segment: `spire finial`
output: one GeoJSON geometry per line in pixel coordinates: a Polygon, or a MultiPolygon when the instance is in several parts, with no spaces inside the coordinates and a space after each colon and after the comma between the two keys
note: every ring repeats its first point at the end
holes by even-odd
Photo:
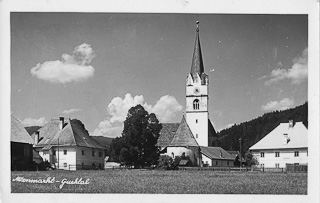
{"type": "Polygon", "coordinates": [[[196,21],[197,28],[196,31],[199,32],[199,21],[196,21]]]}

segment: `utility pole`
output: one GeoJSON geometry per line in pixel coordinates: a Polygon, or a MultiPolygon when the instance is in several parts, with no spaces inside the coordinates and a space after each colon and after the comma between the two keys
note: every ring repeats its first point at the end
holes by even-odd
{"type": "Polygon", "coordinates": [[[242,165],[242,161],[241,148],[241,138],[239,139],[240,147],[240,172],[241,170],[242,165]]]}

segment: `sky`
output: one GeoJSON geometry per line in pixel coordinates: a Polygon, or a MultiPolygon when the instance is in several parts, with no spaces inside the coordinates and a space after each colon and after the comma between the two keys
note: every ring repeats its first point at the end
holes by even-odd
{"type": "Polygon", "coordinates": [[[200,22],[200,39],[205,71],[209,76],[209,117],[217,132],[238,123],[251,120],[268,112],[290,108],[303,104],[308,98],[308,15],[302,15],[188,14],[140,14],[108,13],[11,13],[11,114],[21,121],[25,126],[42,125],[51,120],[61,116],[81,120],[91,135],[114,137],[120,136],[128,109],[141,103],[149,113],[155,113],[160,122],[180,122],[185,109],[185,85],[187,76],[190,71],[196,32],[196,21],[200,22]]]}

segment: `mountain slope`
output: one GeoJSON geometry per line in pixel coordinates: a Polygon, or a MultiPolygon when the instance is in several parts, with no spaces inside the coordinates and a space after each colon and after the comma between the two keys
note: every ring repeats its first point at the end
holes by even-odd
{"type": "Polygon", "coordinates": [[[217,133],[218,137],[218,145],[226,150],[233,150],[240,151],[240,147],[239,138],[241,138],[241,147],[242,155],[253,145],[256,143],[275,128],[281,123],[285,123],[290,120],[294,120],[294,122],[303,122],[306,127],[308,127],[308,104],[307,102],[302,105],[294,108],[281,111],[276,111],[264,114],[264,115],[250,121],[235,125],[230,128],[222,130],[222,131],[217,133]]]}

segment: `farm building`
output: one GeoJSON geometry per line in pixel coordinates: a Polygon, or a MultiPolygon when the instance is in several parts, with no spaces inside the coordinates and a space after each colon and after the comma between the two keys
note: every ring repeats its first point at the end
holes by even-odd
{"type": "Polygon", "coordinates": [[[226,151],[220,147],[200,147],[202,156],[202,161],[206,166],[223,167],[233,167],[235,158],[226,151]]]}
{"type": "MultiPolygon", "coordinates": [[[[203,160],[208,161],[208,165],[212,165],[212,160],[218,160],[219,166],[222,166],[225,162],[226,158],[224,157],[215,156],[213,152],[215,148],[208,148],[208,146],[214,146],[214,142],[217,137],[215,130],[209,118],[208,107],[208,98],[209,100],[208,91],[209,79],[208,75],[204,73],[204,68],[200,43],[199,30],[199,22],[197,22],[196,37],[191,67],[191,69],[187,77],[186,84],[186,107],[185,114],[180,123],[167,123],[163,124],[163,127],[160,132],[160,136],[157,143],[157,146],[161,147],[162,152],[174,158],[174,156],[180,156],[184,155],[189,156],[193,165],[197,165],[199,166],[203,165],[203,160]]],[[[230,162],[230,166],[233,165],[233,161],[228,160],[226,163],[230,162]]],[[[227,154],[224,150],[220,148],[222,150],[227,154]]],[[[230,155],[226,156],[230,158],[230,155]]]]}
{"type": "Polygon", "coordinates": [[[284,168],[288,164],[303,165],[307,165],[308,161],[307,159],[308,155],[308,130],[302,122],[298,122],[294,123],[292,119],[287,123],[282,123],[273,130],[253,146],[249,148],[250,152],[256,157],[261,167],[274,168],[284,168]]]}
{"type": "Polygon", "coordinates": [[[97,168],[104,169],[105,148],[103,147],[92,138],[89,135],[83,124],[78,120],[65,119],[64,117],[60,117],[60,119],[53,119],[33,134],[32,137],[35,143],[34,147],[43,159],[47,161],[57,168],[66,170],[87,169],[97,168]]]}
{"type": "Polygon", "coordinates": [[[34,142],[28,133],[20,122],[20,121],[15,118],[15,117],[11,116],[11,170],[25,170],[30,168],[33,160],[33,155],[32,146],[34,142]]]}
{"type": "Polygon", "coordinates": [[[243,165],[247,164],[246,163],[246,162],[243,156],[242,157],[241,156],[239,151],[227,151],[234,159],[234,166],[240,166],[240,156],[241,158],[241,163],[243,165]]]}

